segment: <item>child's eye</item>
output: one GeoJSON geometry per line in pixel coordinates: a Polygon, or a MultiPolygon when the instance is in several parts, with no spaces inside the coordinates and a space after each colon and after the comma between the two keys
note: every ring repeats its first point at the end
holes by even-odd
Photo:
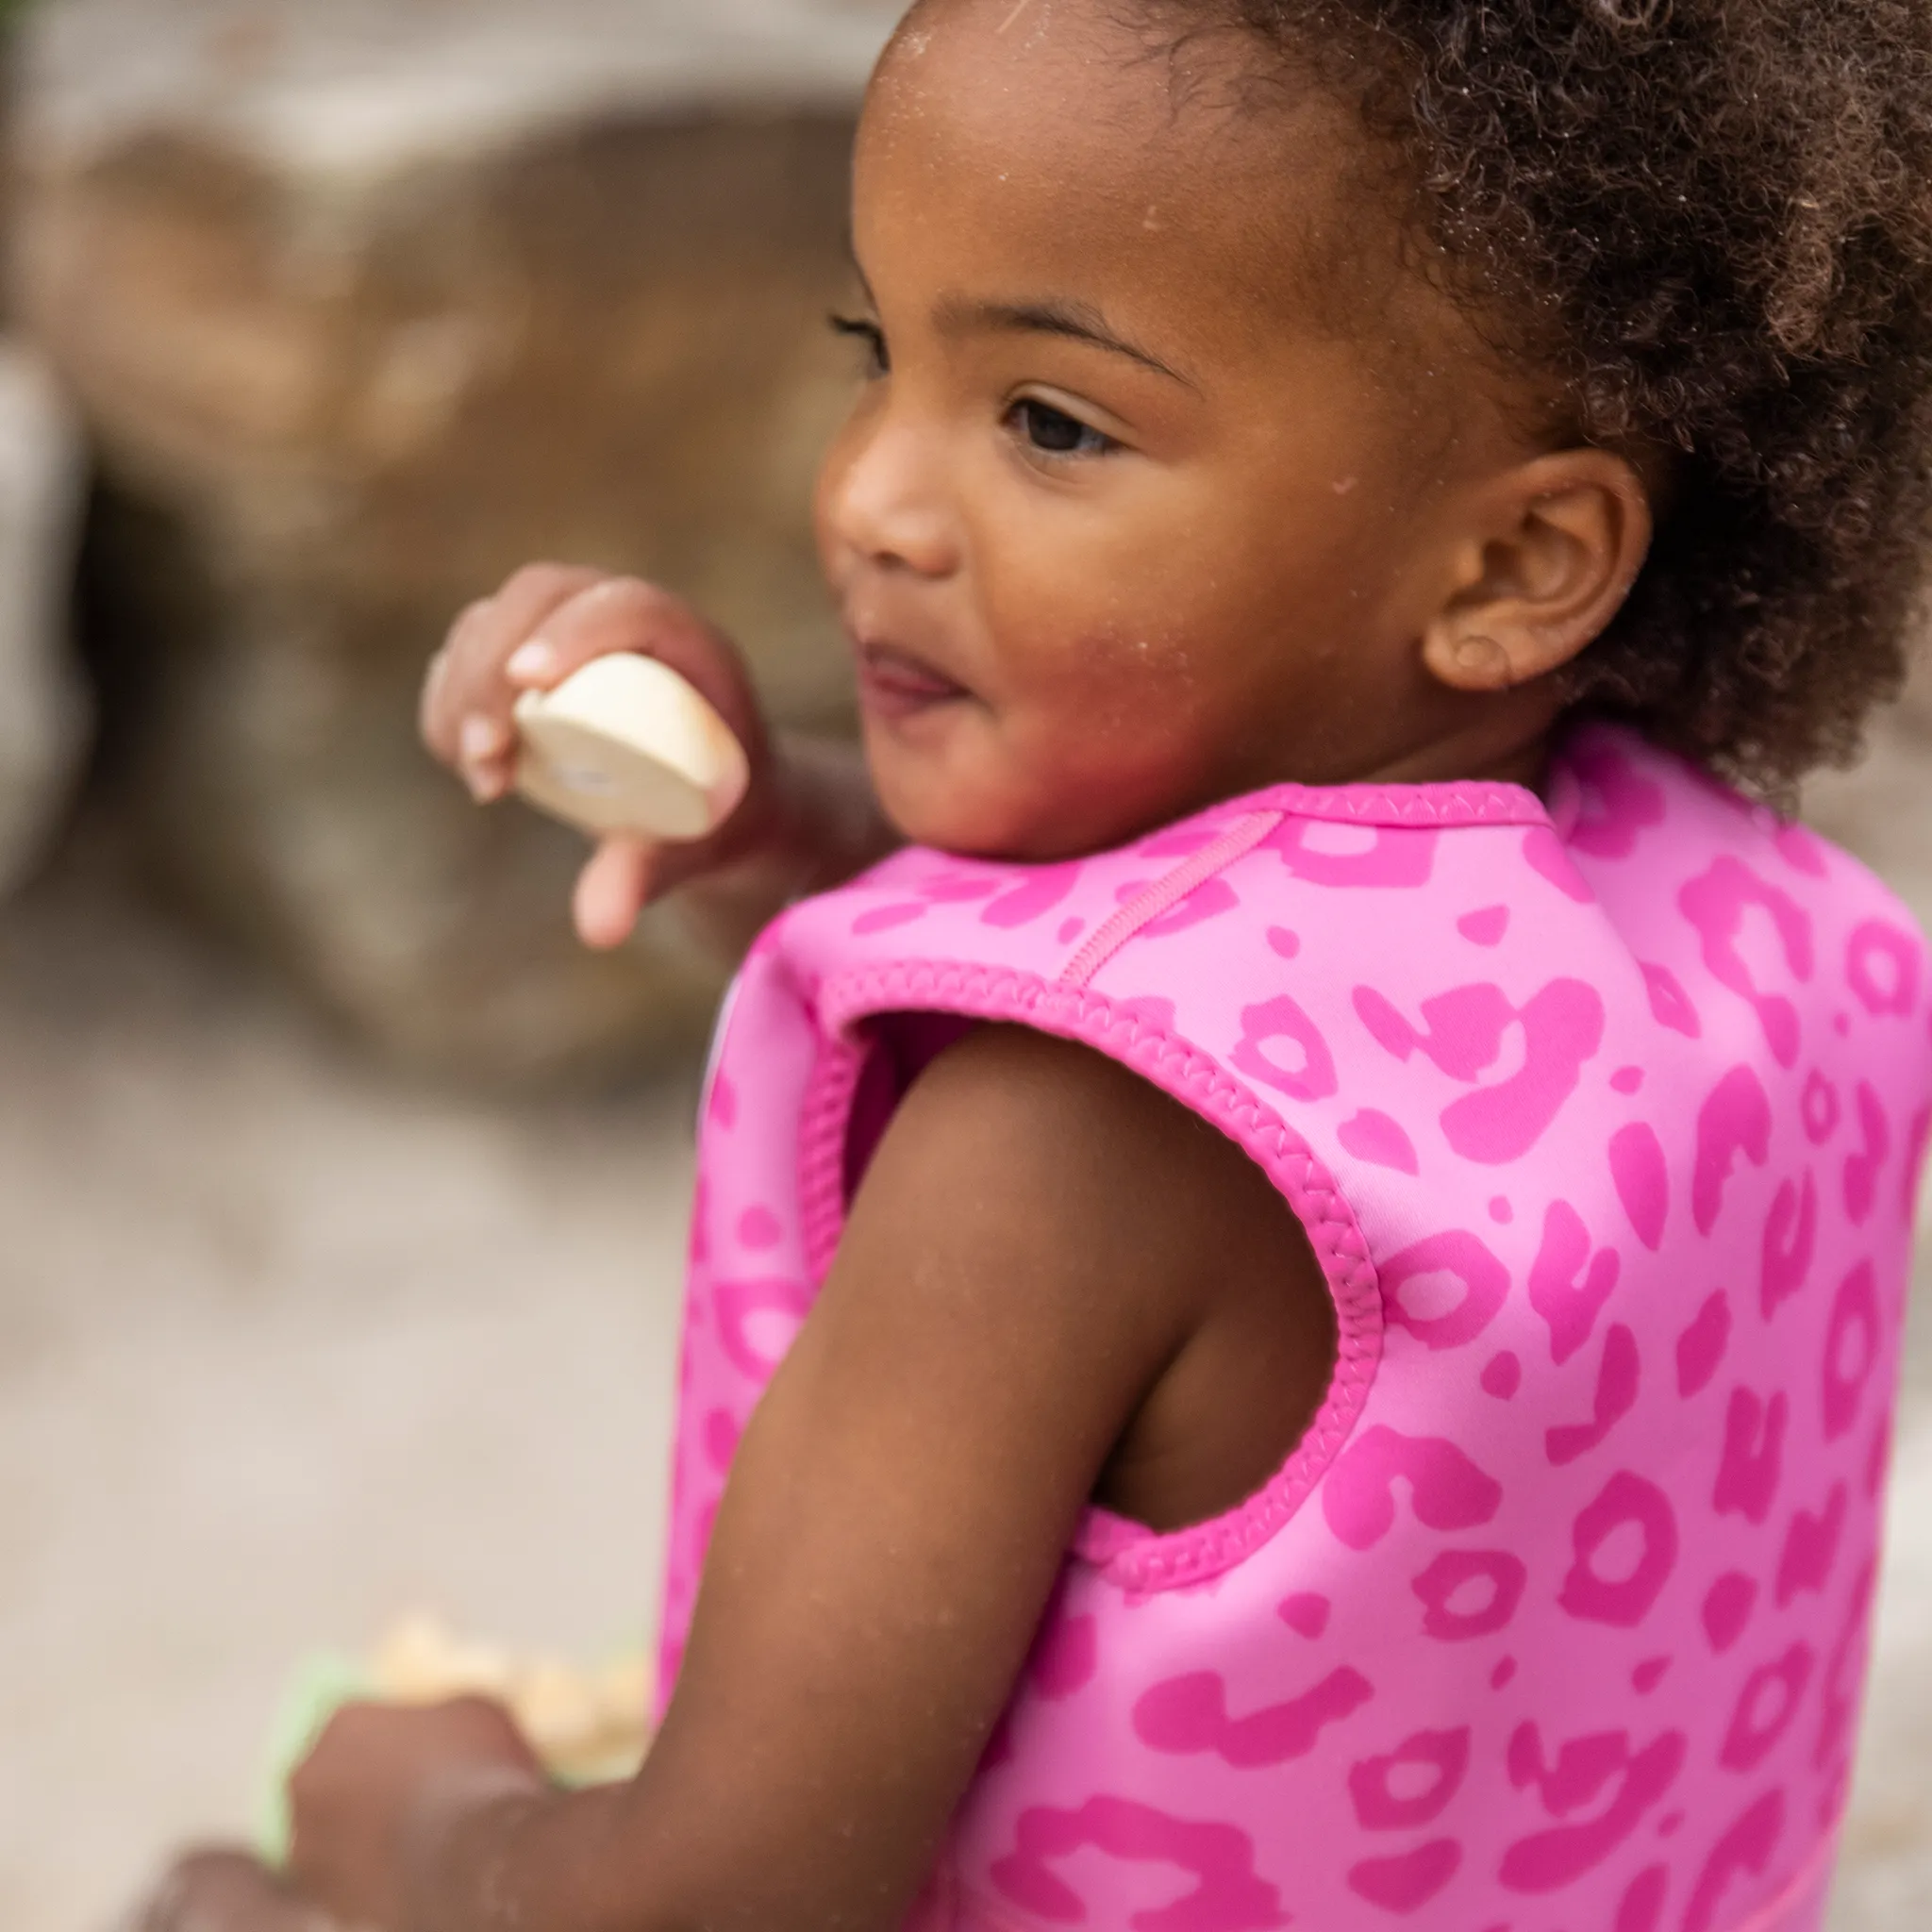
{"type": "Polygon", "coordinates": [[[867,350],[867,374],[869,377],[882,376],[890,372],[891,362],[883,329],[875,323],[866,319],[835,314],[830,319],[830,325],[836,334],[862,342],[867,350]]]}
{"type": "Polygon", "coordinates": [[[1010,419],[1034,450],[1058,457],[1091,457],[1105,455],[1118,447],[1114,441],[1065,411],[1037,399],[1024,399],[1015,406],[1010,419]]]}

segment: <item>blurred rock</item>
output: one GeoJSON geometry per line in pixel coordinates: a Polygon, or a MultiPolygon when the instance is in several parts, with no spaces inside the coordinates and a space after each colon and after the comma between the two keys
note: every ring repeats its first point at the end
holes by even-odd
{"type": "Polygon", "coordinates": [[[70,658],[67,610],[79,522],[83,457],[80,434],[40,357],[18,344],[0,341],[0,898],[9,892],[37,861],[66,804],[85,738],[85,707],[70,658]]]}
{"type": "Polygon", "coordinates": [[[86,410],[107,480],[89,559],[97,626],[138,800],[158,858],[220,920],[274,951],[310,991],[391,1051],[414,1060],[512,1078],[612,1065],[690,1036],[716,988],[666,923],[618,959],[591,959],[569,938],[564,907],[577,843],[520,808],[477,814],[415,748],[412,709],[419,672],[455,611],[523,561],[544,556],[644,573],[691,596],[742,639],[783,721],[839,718],[846,683],[810,547],[807,508],[816,455],[849,392],[850,360],[822,326],[845,287],[845,181],[853,104],[895,8],[867,0],[46,0],[25,46],[16,274],[22,309],[86,410]]]}

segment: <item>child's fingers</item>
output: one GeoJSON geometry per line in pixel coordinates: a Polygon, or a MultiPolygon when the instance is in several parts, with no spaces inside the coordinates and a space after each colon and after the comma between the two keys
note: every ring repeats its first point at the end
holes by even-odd
{"type": "Polygon", "coordinates": [[[186,1856],[129,1918],[123,1932],[336,1932],[334,1920],[294,1896],[273,1874],[242,1854],[206,1852],[186,1856]]]}
{"type": "Polygon", "coordinates": [[[574,898],[575,925],[585,945],[606,952],[621,945],[630,937],[641,911],[652,896],[660,848],[645,840],[613,836],[603,841],[580,875],[574,898]]]}
{"type": "Polygon", "coordinates": [[[758,737],[758,709],[735,653],[690,606],[665,591],[634,577],[606,578],[561,604],[508,659],[505,670],[512,684],[527,689],[549,690],[598,657],[626,652],[654,658],[687,680],[716,708],[747,745],[758,737]]]}
{"type": "Polygon", "coordinates": [[[432,752],[445,764],[460,765],[463,724],[474,716],[495,720],[508,726],[514,691],[504,678],[504,662],[559,608],[603,579],[600,572],[575,567],[540,563],[517,572],[493,597],[469,607],[458,618],[446,643],[429,667],[423,702],[423,734],[432,752]]]}

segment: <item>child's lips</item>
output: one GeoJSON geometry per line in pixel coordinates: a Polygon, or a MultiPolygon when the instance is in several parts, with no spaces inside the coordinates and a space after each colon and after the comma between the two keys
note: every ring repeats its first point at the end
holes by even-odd
{"type": "Polygon", "coordinates": [[[891,644],[861,643],[858,652],[859,695],[865,709],[891,721],[906,719],[969,696],[968,690],[917,657],[891,644]]]}

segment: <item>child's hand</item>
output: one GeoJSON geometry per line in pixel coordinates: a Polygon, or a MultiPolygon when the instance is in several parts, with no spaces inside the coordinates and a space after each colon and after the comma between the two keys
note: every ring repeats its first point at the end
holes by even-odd
{"type": "Polygon", "coordinates": [[[471,1697],[426,1708],[357,1704],[337,1714],[290,1782],[293,1829],[289,1875],[301,1893],[344,1924],[412,1932],[418,1922],[410,1895],[415,1846],[432,1843],[475,1807],[510,1798],[541,1795],[549,1789],[541,1766],[507,1710],[489,1700],[471,1697]]]}
{"type": "Polygon", "coordinates": [[[125,1932],[337,1932],[336,1922],[320,1908],[298,1898],[260,1863],[242,1852],[208,1852],[193,1853],[182,1857],[145,1902],[126,1920],[125,1932]]]}
{"type": "Polygon", "coordinates": [[[769,736],[741,658],[728,640],[678,599],[642,581],[578,568],[541,564],[516,573],[496,594],[463,612],[429,670],[422,704],[423,735],[433,753],[462,777],[480,803],[503,798],[514,785],[518,741],[511,711],[524,691],[548,691],[595,658],[628,652],[658,658],[689,681],[715,708],[741,741],[752,767],[751,790],[736,815],[714,838],[686,845],[660,845],[638,837],[605,838],[581,876],[575,906],[577,929],[588,945],[609,949],[626,939],[645,905],[676,886],[753,856],[774,835],[776,781],[769,736]]]}

